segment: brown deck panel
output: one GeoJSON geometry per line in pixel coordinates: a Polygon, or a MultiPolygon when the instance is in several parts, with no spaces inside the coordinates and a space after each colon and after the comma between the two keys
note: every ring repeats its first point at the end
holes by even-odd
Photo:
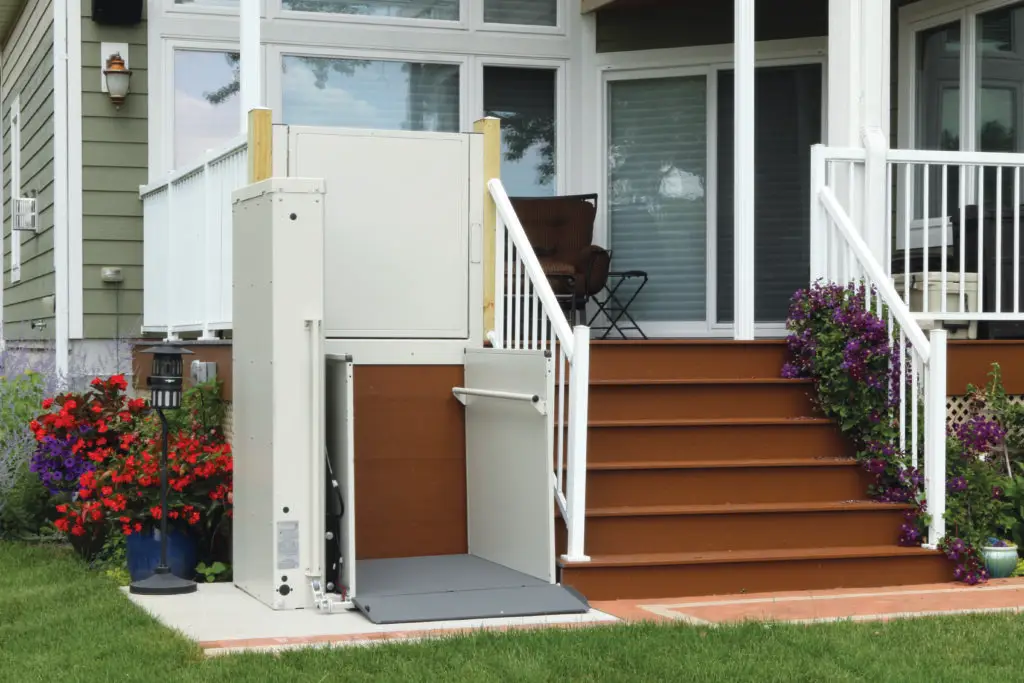
{"type": "Polygon", "coordinates": [[[467,553],[465,447],[464,407],[451,395],[451,388],[463,384],[463,366],[358,366],[354,368],[356,509],[356,544],[359,559],[467,553]]]}

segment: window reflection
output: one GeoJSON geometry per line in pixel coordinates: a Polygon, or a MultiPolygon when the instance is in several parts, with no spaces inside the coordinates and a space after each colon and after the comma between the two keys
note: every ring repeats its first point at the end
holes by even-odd
{"type": "Polygon", "coordinates": [[[457,21],[459,17],[459,0],[283,0],[282,9],[295,11],[329,13],[364,16],[457,21]]]}
{"type": "Polygon", "coordinates": [[[419,131],[454,132],[459,131],[460,111],[459,65],[439,64],[373,60],[361,60],[287,55],[282,60],[283,122],[290,124],[419,131]]]}
{"type": "Polygon", "coordinates": [[[551,196],[555,189],[555,106],[556,72],[552,69],[497,67],[489,66],[484,68],[484,108],[486,116],[501,118],[502,152],[501,174],[503,183],[511,196],[551,196]]]}
{"type": "Polygon", "coordinates": [[[178,169],[199,160],[206,151],[217,148],[240,133],[241,105],[239,95],[239,56],[238,52],[187,50],[179,50],[174,53],[174,117],[173,164],[178,169]]]}

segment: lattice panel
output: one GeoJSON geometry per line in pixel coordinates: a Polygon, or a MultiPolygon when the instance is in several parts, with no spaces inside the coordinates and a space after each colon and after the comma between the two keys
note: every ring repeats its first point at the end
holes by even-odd
{"type": "MultiPolygon", "coordinates": [[[[948,425],[951,426],[962,424],[970,416],[968,396],[949,396],[947,399],[947,415],[948,425]]],[[[1024,404],[1024,395],[1008,396],[1009,401],[1013,404],[1024,404]]]]}

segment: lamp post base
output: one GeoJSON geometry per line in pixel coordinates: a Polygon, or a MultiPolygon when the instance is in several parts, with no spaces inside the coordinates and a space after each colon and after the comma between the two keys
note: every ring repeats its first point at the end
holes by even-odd
{"type": "Polygon", "coordinates": [[[148,595],[178,595],[196,592],[198,586],[195,582],[180,578],[171,573],[167,566],[158,566],[153,575],[145,579],[131,583],[129,589],[131,594],[148,595]]]}

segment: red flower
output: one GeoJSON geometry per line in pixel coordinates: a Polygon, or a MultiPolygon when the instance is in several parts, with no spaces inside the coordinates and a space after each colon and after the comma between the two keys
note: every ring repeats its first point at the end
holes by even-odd
{"type": "Polygon", "coordinates": [[[58,518],[54,523],[55,527],[59,530],[63,532],[67,533],[69,527],[69,523],[67,519],[63,518],[58,518]]]}
{"type": "Polygon", "coordinates": [[[102,487],[101,492],[104,496],[110,496],[113,492],[113,488],[109,486],[106,486],[102,487]]]}
{"type": "Polygon", "coordinates": [[[100,420],[97,424],[97,431],[101,433],[104,433],[108,431],[108,428],[105,422],[101,421],[100,420]]]}
{"type": "Polygon", "coordinates": [[[67,512],[68,508],[67,504],[60,504],[56,506],[56,511],[63,514],[67,512]]]}
{"type": "Polygon", "coordinates": [[[160,506],[154,506],[149,510],[154,519],[161,519],[162,513],[160,506]]]}
{"type": "Polygon", "coordinates": [[[123,374],[116,374],[110,377],[109,383],[113,386],[122,391],[127,390],[127,383],[125,378],[123,374]]]}
{"type": "Polygon", "coordinates": [[[102,380],[98,377],[96,377],[89,383],[93,386],[98,386],[102,384],[102,380]]]}
{"type": "Polygon", "coordinates": [[[142,531],[142,524],[138,522],[137,521],[134,525],[134,529],[137,533],[142,531]]]}
{"type": "Polygon", "coordinates": [[[194,525],[198,523],[200,521],[200,517],[199,513],[191,513],[193,514],[189,517],[188,521],[190,525],[194,525]]]}
{"type": "Polygon", "coordinates": [[[71,528],[71,533],[76,536],[80,536],[84,535],[85,531],[84,527],[80,524],[76,524],[71,528]]]}
{"type": "Polygon", "coordinates": [[[51,408],[54,402],[55,401],[51,398],[47,398],[42,401],[42,408],[47,410],[51,408]]]}

